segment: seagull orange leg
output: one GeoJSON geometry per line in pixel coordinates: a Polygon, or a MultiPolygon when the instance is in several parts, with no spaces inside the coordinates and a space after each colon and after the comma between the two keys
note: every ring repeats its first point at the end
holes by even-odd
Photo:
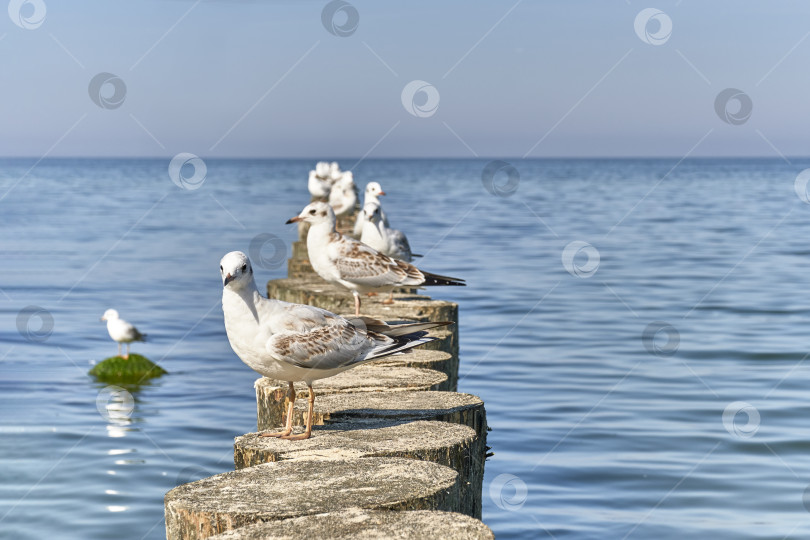
{"type": "Polygon", "coordinates": [[[308,384],[309,393],[308,406],[308,412],[306,422],[306,427],[304,433],[284,436],[282,438],[289,440],[302,440],[310,438],[312,430],[315,395],[312,385],[308,384]]]}
{"type": "Polygon", "coordinates": [[[293,382],[288,382],[289,386],[287,396],[289,400],[286,412],[286,421],[284,430],[280,432],[268,433],[260,433],[258,437],[279,437],[284,438],[292,432],[292,423],[294,403],[296,398],[293,382]]]}
{"type": "Polygon", "coordinates": [[[394,303],[393,296],[393,291],[391,291],[388,299],[383,300],[381,303],[385,305],[390,305],[394,303]]]}

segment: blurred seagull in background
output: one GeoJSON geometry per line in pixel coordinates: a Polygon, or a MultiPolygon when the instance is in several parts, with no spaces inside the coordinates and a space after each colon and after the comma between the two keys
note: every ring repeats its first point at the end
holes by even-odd
{"type": "Polygon", "coordinates": [[[302,221],[311,224],[307,236],[307,246],[310,263],[317,274],[327,281],[340,284],[351,290],[355,301],[355,316],[360,316],[360,293],[375,292],[388,292],[400,286],[466,285],[465,280],[423,272],[409,263],[389,257],[366,245],[357,240],[344,236],[336,231],[336,216],[329,204],[314,202],[306,206],[299,215],[288,220],[287,224],[302,221]]]}
{"type": "Polygon", "coordinates": [[[354,210],[357,203],[357,189],[353,179],[353,175],[351,171],[346,171],[342,173],[341,178],[335,182],[331,189],[328,201],[336,216],[343,216],[351,214],[354,210]]]}
{"type": "Polygon", "coordinates": [[[329,196],[331,188],[335,181],[331,174],[331,167],[329,163],[325,162],[317,162],[315,170],[311,170],[309,174],[308,188],[310,193],[313,197],[325,199],[329,196]]]}
{"type": "Polygon", "coordinates": [[[447,322],[434,322],[391,325],[372,319],[347,319],[313,306],[285,302],[266,298],[260,294],[255,282],[250,261],[243,252],[227,253],[221,260],[220,268],[223,286],[222,302],[226,332],[232,349],[246,365],[263,376],[288,382],[288,402],[285,426],[281,432],[259,434],[264,437],[277,437],[294,440],[307,439],[311,436],[315,395],[312,386],[313,381],[333,376],[366,362],[404,351],[435,339],[426,336],[428,329],[452,324],[447,322]],[[304,381],[309,391],[308,409],[305,432],[292,435],[292,422],[294,403],[296,398],[293,381],[304,381]]]}
{"type": "MultiPolygon", "coordinates": [[[[379,196],[387,195],[382,189],[379,183],[375,182],[369,182],[365,187],[363,206],[365,207],[368,203],[375,202],[380,206],[380,210],[381,218],[385,225],[389,225],[385,212],[382,210],[379,196]]],[[[365,214],[362,210],[357,216],[353,232],[353,235],[358,238],[362,235],[363,225],[365,222],[365,214]]]]}
{"type": "Polygon", "coordinates": [[[118,312],[114,309],[107,309],[100,320],[107,322],[107,329],[110,336],[114,341],[118,342],[118,356],[121,356],[121,344],[126,342],[126,354],[122,357],[128,360],[130,352],[130,342],[137,341],[145,342],[147,336],[138,331],[136,327],[130,323],[120,318],[118,312]]]}

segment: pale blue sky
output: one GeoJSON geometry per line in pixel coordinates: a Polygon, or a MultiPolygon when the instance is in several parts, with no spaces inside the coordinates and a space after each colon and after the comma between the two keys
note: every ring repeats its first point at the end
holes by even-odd
{"type": "MultiPolygon", "coordinates": [[[[326,1],[94,1],[40,0],[47,9],[41,25],[31,30],[18,27],[4,11],[0,12],[0,97],[0,156],[170,156],[187,151],[203,157],[440,156],[458,157],[641,156],[748,156],[809,155],[810,83],[810,6],[807,2],[671,1],[651,3],[634,1],[378,2],[351,0],[360,17],[356,32],[344,38],[330,34],[320,20],[326,1]],[[746,92],[754,106],[750,119],[739,126],[723,122],[715,111],[715,97],[729,86],[746,92]],[[123,104],[114,110],[97,107],[88,94],[89,81],[99,72],[111,72],[127,84],[123,104]],[[650,6],[663,11],[672,22],[672,33],[662,45],[646,44],[633,29],[637,13],[650,6]],[[432,84],[439,96],[439,107],[428,117],[413,116],[402,105],[401,92],[414,79],[432,84]]],[[[34,16],[34,4],[23,5],[23,17],[34,16]]],[[[655,34],[658,25],[653,20],[646,28],[655,34]]]]}

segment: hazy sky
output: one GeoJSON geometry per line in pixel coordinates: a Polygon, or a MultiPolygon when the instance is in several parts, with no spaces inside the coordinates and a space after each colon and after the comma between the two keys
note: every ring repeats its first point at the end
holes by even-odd
{"type": "Polygon", "coordinates": [[[170,156],[187,151],[203,157],[451,156],[455,157],[644,156],[750,156],[809,155],[810,2],[758,2],[686,0],[650,3],[631,0],[485,2],[277,1],[125,1],[10,0],[8,17],[0,11],[1,117],[0,156],[170,156]]]}

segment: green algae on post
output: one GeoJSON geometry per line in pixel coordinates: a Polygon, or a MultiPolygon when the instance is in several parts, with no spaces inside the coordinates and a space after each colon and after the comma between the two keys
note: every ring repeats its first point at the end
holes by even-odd
{"type": "Polygon", "coordinates": [[[104,382],[135,383],[135,384],[169,373],[162,368],[141,355],[130,353],[128,360],[120,356],[115,356],[108,358],[97,364],[89,371],[89,374],[104,382]]]}

